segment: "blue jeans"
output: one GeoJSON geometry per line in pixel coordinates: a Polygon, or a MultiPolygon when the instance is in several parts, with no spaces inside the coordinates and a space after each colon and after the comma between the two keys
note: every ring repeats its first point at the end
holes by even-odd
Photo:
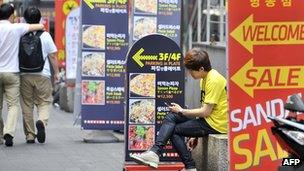
{"type": "Polygon", "coordinates": [[[194,160],[192,158],[191,153],[187,148],[185,140],[185,137],[201,137],[205,136],[209,134],[219,134],[219,132],[210,127],[207,122],[203,119],[190,119],[182,115],[174,113],[168,113],[164,119],[161,127],[157,136],[156,141],[154,145],[151,150],[160,156],[163,152],[163,147],[168,143],[166,142],[170,139],[175,149],[176,150],[185,166],[186,169],[196,168],[194,160]]]}

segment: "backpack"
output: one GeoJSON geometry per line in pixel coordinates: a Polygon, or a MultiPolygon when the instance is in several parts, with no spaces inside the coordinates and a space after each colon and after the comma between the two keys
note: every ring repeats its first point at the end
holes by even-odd
{"type": "Polygon", "coordinates": [[[37,31],[35,35],[33,32],[30,32],[21,37],[19,45],[19,66],[20,72],[39,72],[43,70],[44,66],[45,60],[43,57],[42,48],[42,44],[40,38],[41,34],[42,36],[43,31],[37,31]]]}

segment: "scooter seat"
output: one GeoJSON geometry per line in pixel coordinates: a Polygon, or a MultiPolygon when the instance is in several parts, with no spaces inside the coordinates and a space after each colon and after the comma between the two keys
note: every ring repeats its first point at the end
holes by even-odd
{"type": "Polygon", "coordinates": [[[298,94],[293,94],[295,95],[291,95],[288,101],[285,103],[284,108],[287,110],[295,112],[304,112],[304,102],[298,94]]]}

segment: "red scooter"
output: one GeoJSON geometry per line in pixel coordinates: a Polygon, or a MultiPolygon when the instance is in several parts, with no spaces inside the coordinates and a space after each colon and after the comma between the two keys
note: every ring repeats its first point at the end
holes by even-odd
{"type": "Polygon", "coordinates": [[[304,159],[304,120],[301,120],[297,119],[296,111],[297,112],[303,113],[304,111],[304,102],[299,95],[295,94],[291,96],[290,96],[288,100],[284,106],[285,109],[291,112],[289,116],[286,119],[280,118],[273,116],[268,116],[269,120],[270,118],[274,124],[274,126],[270,128],[272,132],[276,139],[283,149],[289,153],[289,159],[299,159],[302,161],[299,167],[299,165],[294,167],[294,169],[298,170],[299,169],[303,169],[304,165],[302,166],[304,159]]]}

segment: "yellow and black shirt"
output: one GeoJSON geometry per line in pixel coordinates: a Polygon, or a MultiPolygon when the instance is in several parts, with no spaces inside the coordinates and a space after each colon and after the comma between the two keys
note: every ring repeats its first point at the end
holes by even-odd
{"type": "Polygon", "coordinates": [[[208,72],[208,73],[206,77],[200,81],[201,95],[201,102],[204,103],[210,104],[214,104],[213,110],[209,116],[204,118],[209,125],[214,129],[221,133],[227,133],[228,129],[228,115],[227,98],[226,85],[227,83],[225,78],[219,73],[215,70],[213,69],[208,72]]]}

